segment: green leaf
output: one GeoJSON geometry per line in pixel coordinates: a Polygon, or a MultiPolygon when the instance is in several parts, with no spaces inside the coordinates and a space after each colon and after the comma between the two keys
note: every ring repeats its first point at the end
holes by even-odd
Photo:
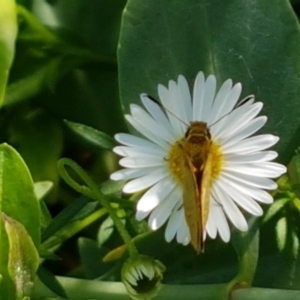
{"type": "Polygon", "coordinates": [[[254,0],[249,2],[237,0],[224,1],[214,0],[177,0],[171,1],[149,0],[142,1],[136,0],[129,0],[123,12],[123,16],[118,50],[120,90],[121,100],[126,109],[131,102],[140,104],[139,95],[144,92],[157,97],[157,87],[159,83],[166,85],[170,79],[177,79],[179,74],[183,74],[191,86],[199,70],[203,70],[207,76],[211,73],[216,75],[219,85],[228,78],[232,78],[234,82],[243,82],[243,96],[255,94],[257,99],[264,102],[263,113],[268,116],[268,122],[262,131],[279,135],[280,141],[276,147],[280,155],[280,160],[285,163],[289,161],[299,142],[300,109],[299,98],[300,59],[299,54],[300,44],[299,25],[288,1],[274,0],[271,5],[269,1],[254,0]]]}
{"type": "Polygon", "coordinates": [[[108,180],[101,184],[100,188],[102,193],[106,195],[109,195],[121,192],[126,181],[118,181],[108,180]]]}
{"type": "Polygon", "coordinates": [[[113,138],[105,133],[88,126],[81,124],[65,120],[65,122],[70,129],[78,136],[82,139],[92,144],[104,149],[111,150],[116,144],[116,143],[113,138]]]}
{"type": "Polygon", "coordinates": [[[249,230],[245,232],[241,232],[235,229],[232,234],[232,241],[239,259],[239,270],[237,275],[232,281],[232,285],[235,285],[241,283],[251,286],[252,281],[254,277],[257,265],[259,253],[259,220],[255,217],[251,217],[248,221],[249,230]]]}
{"type": "Polygon", "coordinates": [[[35,182],[34,185],[35,194],[36,194],[38,200],[40,200],[42,199],[49,193],[53,186],[53,182],[49,181],[38,181],[40,182],[35,182]]]}
{"type": "Polygon", "coordinates": [[[72,220],[89,202],[90,204],[90,200],[85,197],[82,196],[74,201],[73,203],[68,206],[56,216],[52,219],[48,226],[44,231],[42,234],[42,241],[45,241],[53,235],[59,230],[63,227],[67,225],[68,223],[72,222],[72,220]]]}
{"type": "Polygon", "coordinates": [[[60,125],[56,119],[45,111],[41,109],[37,109],[25,114],[15,113],[14,118],[11,123],[10,130],[9,140],[12,145],[15,145],[27,164],[33,177],[34,181],[40,181],[49,180],[53,182],[55,187],[58,180],[57,162],[63,150],[63,136],[60,125]]]}
{"type": "Polygon", "coordinates": [[[276,200],[268,209],[263,219],[264,224],[265,223],[267,222],[282,210],[289,201],[291,201],[291,199],[289,198],[285,198],[277,200],[276,200]]]}
{"type": "Polygon", "coordinates": [[[104,247],[99,248],[94,240],[89,239],[85,238],[80,238],[78,241],[78,246],[81,260],[86,273],[87,277],[91,279],[94,279],[100,276],[111,269],[111,264],[101,262],[103,257],[107,252],[107,248],[106,250],[104,247]]]}
{"type": "Polygon", "coordinates": [[[300,197],[300,155],[298,154],[294,156],[293,156],[287,168],[288,173],[289,177],[291,183],[294,188],[294,190],[298,197],[300,197]]]}
{"type": "Polygon", "coordinates": [[[41,229],[43,230],[48,226],[52,219],[52,218],[47,206],[43,200],[44,197],[49,193],[53,186],[53,182],[49,181],[42,181],[34,183],[34,187],[35,193],[39,201],[41,214],[41,221],[40,219],[41,229]]]}
{"type": "Polygon", "coordinates": [[[16,300],[22,300],[24,296],[30,296],[33,289],[33,284],[36,276],[36,272],[38,268],[39,264],[39,256],[36,248],[30,236],[27,232],[24,226],[20,223],[3,213],[2,212],[2,216],[4,223],[9,242],[8,270],[10,276],[15,285],[16,291],[16,300]]]}
{"type": "Polygon", "coordinates": [[[277,244],[280,251],[281,251],[285,248],[287,240],[287,221],[286,217],[281,217],[283,218],[280,218],[276,225],[276,232],[277,244]]]}
{"type": "Polygon", "coordinates": [[[109,238],[112,234],[114,230],[114,224],[111,218],[109,217],[107,217],[103,222],[100,227],[99,231],[98,232],[98,239],[97,237],[98,243],[98,247],[101,247],[109,238]]]}
{"type": "MultiPolygon", "coordinates": [[[[20,155],[10,146],[6,144],[0,144],[0,212],[3,212],[23,225],[30,236],[36,248],[39,248],[40,238],[40,211],[39,204],[34,191],[34,188],[32,179],[28,169],[20,155]]],[[[8,239],[3,227],[3,223],[0,219],[0,273],[3,277],[0,287],[0,292],[2,299],[14,300],[14,291],[12,282],[9,277],[7,267],[8,247],[8,239]]]]}
{"type": "Polygon", "coordinates": [[[67,299],[66,293],[65,292],[62,286],[58,281],[53,274],[46,270],[44,267],[40,266],[37,272],[39,279],[52,291],[57,295],[63,298],[63,299],[67,299]]]}
{"type": "Polygon", "coordinates": [[[296,232],[294,230],[292,233],[292,250],[293,258],[296,259],[298,257],[299,253],[299,238],[296,232]]]}
{"type": "Polygon", "coordinates": [[[0,21],[1,19],[0,26],[0,105],[2,104],[8,79],[10,69],[14,58],[15,48],[15,42],[17,34],[17,22],[15,0],[0,0],[0,8],[1,6],[0,15],[0,21]]]}

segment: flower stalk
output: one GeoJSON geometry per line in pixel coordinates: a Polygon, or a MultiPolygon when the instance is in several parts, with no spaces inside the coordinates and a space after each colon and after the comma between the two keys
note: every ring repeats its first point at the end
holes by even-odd
{"type": "Polygon", "coordinates": [[[58,167],[60,174],[65,181],[72,187],[77,191],[81,193],[86,196],[99,201],[106,210],[112,219],[120,235],[124,241],[127,246],[128,251],[130,256],[134,256],[138,255],[138,251],[125,227],[117,215],[115,209],[111,205],[104,194],[100,191],[98,186],[86,172],[76,163],[70,159],[66,158],[61,158],[58,163],[58,167]],[[84,182],[87,185],[82,185],[76,182],[69,174],[66,170],[66,166],[70,167],[84,182]]]}

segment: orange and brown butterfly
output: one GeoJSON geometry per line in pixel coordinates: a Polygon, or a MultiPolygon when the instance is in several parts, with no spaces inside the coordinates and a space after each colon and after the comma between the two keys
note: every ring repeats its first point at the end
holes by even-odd
{"type": "Polygon", "coordinates": [[[183,160],[182,164],[183,176],[182,180],[183,190],[183,203],[186,221],[190,232],[191,244],[198,253],[204,251],[204,234],[209,212],[212,164],[211,159],[211,138],[209,130],[206,123],[197,121],[198,122],[192,122],[183,139],[179,143],[182,153],[183,160]]]}
{"type": "MultiPolygon", "coordinates": [[[[189,229],[191,244],[197,253],[204,252],[204,236],[209,214],[211,187],[214,173],[218,173],[221,168],[222,160],[218,145],[212,143],[211,136],[207,123],[199,121],[192,121],[187,127],[186,133],[182,139],[178,141],[174,148],[177,156],[180,160],[177,159],[176,168],[180,170],[180,182],[182,186],[183,196],[183,205],[186,222],[189,229]]],[[[239,102],[235,107],[236,108],[251,99],[250,95],[239,102]]],[[[160,106],[162,105],[150,95],[146,96],[160,106]]],[[[217,124],[224,116],[210,126],[217,124]]],[[[174,117],[179,118],[174,114],[168,110],[174,117]]]]}

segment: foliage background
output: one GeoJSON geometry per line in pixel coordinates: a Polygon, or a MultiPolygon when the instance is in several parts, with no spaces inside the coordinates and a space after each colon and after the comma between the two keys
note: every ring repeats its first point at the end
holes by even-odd
{"type": "MultiPolygon", "coordinates": [[[[219,83],[228,78],[243,82],[243,95],[253,94],[265,104],[263,112],[270,118],[264,131],[280,135],[281,140],[276,149],[279,153],[279,161],[287,165],[299,145],[300,113],[299,97],[300,61],[299,1],[265,0],[240,1],[200,0],[145,1],[129,0],[71,0],[18,0],[18,31],[16,43],[16,52],[0,114],[0,140],[15,148],[27,164],[34,182],[53,181],[53,187],[43,200],[53,218],[42,210],[42,216],[47,219],[42,227],[40,255],[46,258],[39,273],[53,290],[58,289],[47,272],[57,275],[93,279],[102,276],[103,280],[118,281],[121,262],[103,263],[101,258],[123,243],[107,215],[99,213],[102,207],[76,193],[60,179],[56,162],[62,157],[71,158],[88,171],[97,183],[106,181],[110,173],[118,168],[117,158],[109,149],[112,142],[105,136],[102,140],[100,133],[73,123],[66,123],[65,120],[90,126],[111,136],[115,133],[128,131],[122,115],[130,103],[139,103],[139,93],[146,92],[157,97],[157,83],[165,83],[183,73],[191,85],[198,70],[216,74],[219,83]],[[52,235],[57,237],[52,249],[47,242],[52,235]]],[[[300,276],[299,251],[299,215],[297,194],[288,194],[284,185],[284,192],[276,194],[280,205],[266,215],[269,222],[261,224],[258,266],[253,285],[260,287],[299,289],[300,276]]],[[[156,233],[148,233],[136,242],[140,251],[162,261],[167,267],[163,282],[170,284],[220,283],[230,281],[235,275],[239,267],[233,245],[214,240],[207,243],[205,255],[197,256],[190,247],[183,247],[173,242],[168,244],[163,240],[164,227],[156,233]]],[[[120,216],[133,236],[147,232],[146,223],[138,224],[134,219],[134,199],[130,199],[128,207],[119,207],[120,216]]],[[[25,204],[20,204],[21,214],[31,214],[24,210],[25,204]]],[[[114,192],[119,192],[121,187],[113,187],[114,192]]],[[[16,179],[15,186],[21,182],[16,179]]]]}

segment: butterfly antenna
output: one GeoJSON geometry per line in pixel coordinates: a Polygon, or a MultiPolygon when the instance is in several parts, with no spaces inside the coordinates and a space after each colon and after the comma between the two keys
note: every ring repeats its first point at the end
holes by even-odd
{"type": "Polygon", "coordinates": [[[150,95],[146,94],[142,94],[151,100],[155,103],[161,108],[168,112],[169,113],[177,119],[188,127],[191,126],[185,122],[181,119],[174,113],[165,107],[156,99],[150,95]]]}
{"type": "Polygon", "coordinates": [[[225,117],[232,113],[233,111],[234,110],[239,107],[251,100],[254,99],[254,95],[250,95],[244,98],[234,106],[232,110],[224,115],[208,127],[211,127],[220,121],[225,117]]]}

